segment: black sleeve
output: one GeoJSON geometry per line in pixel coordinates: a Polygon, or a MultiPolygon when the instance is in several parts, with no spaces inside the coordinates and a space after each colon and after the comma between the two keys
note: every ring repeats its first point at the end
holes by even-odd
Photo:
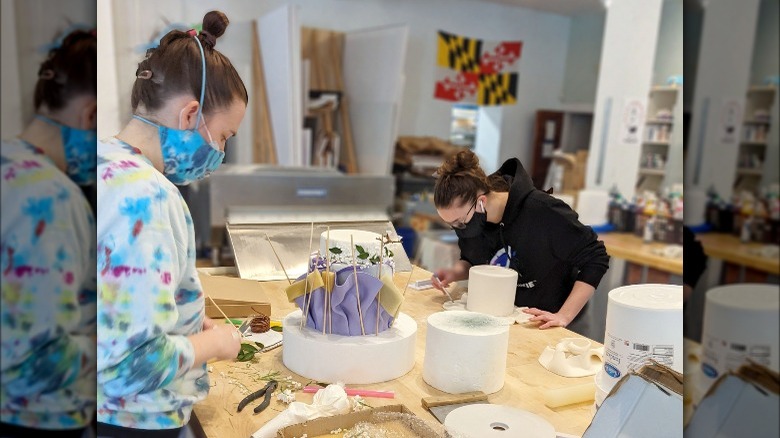
{"type": "Polygon", "coordinates": [[[695,237],[694,233],[686,226],[683,227],[683,283],[694,288],[706,268],[707,261],[707,257],[704,252],[703,247],[699,241],[695,237]]]}
{"type": "Polygon", "coordinates": [[[541,219],[552,234],[552,248],[553,254],[560,259],[565,260],[578,269],[577,280],[584,282],[596,288],[609,267],[609,257],[603,242],[598,240],[598,235],[589,227],[580,222],[576,213],[570,207],[560,200],[554,198],[546,203],[545,213],[541,219]]]}

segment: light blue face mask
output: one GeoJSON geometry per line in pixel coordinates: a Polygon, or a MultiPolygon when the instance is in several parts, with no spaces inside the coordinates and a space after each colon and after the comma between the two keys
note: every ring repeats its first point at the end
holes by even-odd
{"type": "Polygon", "coordinates": [[[41,115],[36,115],[37,118],[60,128],[60,130],[66,164],[66,174],[77,184],[81,186],[94,185],[96,178],[97,153],[96,149],[97,141],[96,130],[87,130],[75,128],[67,126],[41,115]]]}
{"type": "Polygon", "coordinates": [[[179,185],[185,185],[208,176],[217,169],[224,159],[225,153],[219,150],[218,145],[214,142],[208,129],[204,126],[209,137],[208,142],[198,131],[198,127],[201,121],[206,82],[206,70],[205,55],[200,41],[194,36],[202,56],[202,85],[197,118],[195,130],[176,129],[156,124],[135,114],[133,117],[158,128],[158,132],[163,160],[163,174],[173,183],[179,185]]]}

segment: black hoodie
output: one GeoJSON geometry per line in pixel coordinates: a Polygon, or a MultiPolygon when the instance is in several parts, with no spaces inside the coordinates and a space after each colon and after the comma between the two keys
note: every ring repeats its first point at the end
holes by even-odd
{"type": "Polygon", "coordinates": [[[511,183],[507,203],[500,225],[487,222],[482,235],[473,238],[459,239],[461,258],[472,265],[495,264],[506,266],[506,248],[510,248],[512,256],[509,266],[519,273],[514,305],[533,307],[552,312],[557,312],[569,296],[575,281],[579,280],[596,287],[607,270],[609,259],[604,245],[593,230],[579,222],[577,214],[566,203],[534,187],[531,179],[518,159],[511,159],[506,161],[496,173],[511,183]]]}

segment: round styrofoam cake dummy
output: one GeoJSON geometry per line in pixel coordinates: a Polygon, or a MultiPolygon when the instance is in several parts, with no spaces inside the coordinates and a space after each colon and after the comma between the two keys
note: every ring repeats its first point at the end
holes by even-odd
{"type": "Polygon", "coordinates": [[[702,334],[702,353],[701,368],[698,374],[699,388],[703,394],[716,379],[729,370],[735,371],[749,359],[778,372],[780,367],[778,346],[780,342],[779,336],[780,286],[764,284],[735,284],[711,289],[706,293],[702,334]]]}
{"type": "Polygon", "coordinates": [[[683,291],[682,286],[664,284],[641,284],[619,287],[609,292],[604,343],[604,365],[596,376],[597,382],[607,393],[625,374],[634,369],[639,369],[651,359],[668,366],[679,372],[683,372],[683,340],[681,335],[683,328],[683,291]]]}
{"type": "Polygon", "coordinates": [[[476,438],[556,438],[555,428],[543,418],[530,412],[503,405],[486,404],[473,404],[457,408],[447,415],[444,422],[446,429],[457,436],[464,436],[476,438]]]}
{"type": "Polygon", "coordinates": [[[505,317],[513,314],[515,309],[514,304],[518,275],[517,271],[503,267],[488,265],[477,265],[469,268],[468,293],[468,300],[465,308],[470,311],[483,313],[495,316],[505,317]]]}
{"type": "Polygon", "coordinates": [[[498,391],[503,387],[505,375],[509,336],[509,324],[496,317],[480,313],[465,311],[446,311],[431,314],[427,320],[427,328],[423,375],[424,381],[436,389],[453,394],[475,391],[480,391],[490,394],[498,391]]]}
{"type": "Polygon", "coordinates": [[[301,310],[297,309],[286,316],[283,322],[283,363],[290,370],[308,379],[327,382],[342,382],[346,384],[371,384],[392,380],[402,376],[414,367],[417,324],[413,319],[404,313],[400,313],[393,327],[376,335],[356,336],[324,335],[307,327],[300,329],[301,310]]]}

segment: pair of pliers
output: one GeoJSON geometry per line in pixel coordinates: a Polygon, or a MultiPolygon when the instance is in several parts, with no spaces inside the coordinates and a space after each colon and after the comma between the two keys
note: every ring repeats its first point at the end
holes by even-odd
{"type": "Polygon", "coordinates": [[[270,380],[263,388],[245,397],[238,405],[237,412],[241,412],[243,408],[250,403],[263,396],[265,397],[261,404],[254,408],[254,414],[261,412],[269,406],[272,395],[278,386],[278,382],[274,380],[270,380]]]}

